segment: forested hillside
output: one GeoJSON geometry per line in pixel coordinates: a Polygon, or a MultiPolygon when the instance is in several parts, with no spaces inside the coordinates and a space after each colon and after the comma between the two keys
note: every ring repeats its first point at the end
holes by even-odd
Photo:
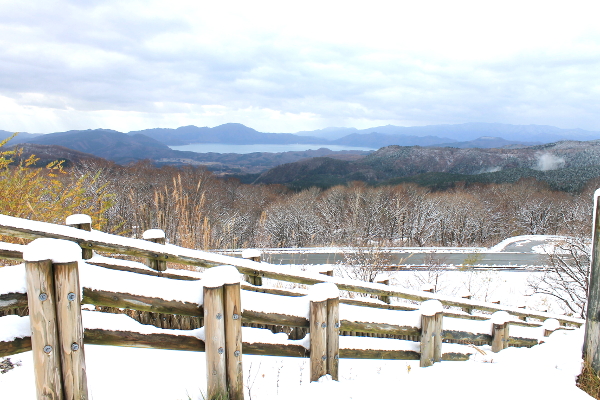
{"type": "Polygon", "coordinates": [[[344,245],[372,243],[417,246],[469,246],[492,245],[509,236],[525,234],[588,234],[591,218],[592,191],[600,181],[591,182],[581,195],[549,190],[548,186],[529,178],[512,184],[496,184],[461,186],[446,191],[434,192],[414,184],[372,187],[359,183],[336,186],[326,190],[314,188],[296,192],[279,185],[245,185],[234,179],[222,180],[203,168],[154,167],[150,162],[142,162],[125,167],[109,163],[86,162],[72,170],[73,177],[100,172],[101,181],[114,196],[108,217],[113,230],[125,230],[138,237],[145,229],[160,227],[166,231],[167,237],[182,246],[205,249],[214,248],[344,245]]]}
{"type": "Polygon", "coordinates": [[[281,165],[262,174],[255,182],[260,183],[280,183],[295,188],[304,188],[314,185],[326,187],[358,180],[365,181],[375,185],[414,182],[437,189],[452,187],[456,182],[477,183],[513,183],[523,178],[532,177],[548,183],[553,189],[573,192],[581,190],[589,179],[600,176],[600,141],[577,142],[572,140],[554,143],[518,148],[503,148],[495,149],[440,147],[429,148],[414,146],[409,147],[397,146],[384,147],[359,160],[333,163],[336,171],[332,172],[322,166],[328,162],[316,159],[281,165]]]}

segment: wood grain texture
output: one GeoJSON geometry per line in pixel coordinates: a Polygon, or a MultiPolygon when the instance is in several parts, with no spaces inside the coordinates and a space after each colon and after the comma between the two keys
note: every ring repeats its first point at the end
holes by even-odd
{"type": "Polygon", "coordinates": [[[327,326],[326,330],[327,352],[327,373],[331,375],[332,379],[338,381],[339,379],[339,333],[340,329],[339,316],[339,298],[327,299],[327,326]]]}
{"type": "Polygon", "coordinates": [[[419,335],[421,330],[417,327],[376,323],[362,322],[357,322],[345,320],[341,320],[341,331],[373,333],[395,335],[419,335]]]}
{"type": "Polygon", "coordinates": [[[434,363],[442,361],[442,342],[443,336],[442,338],[443,324],[443,313],[439,313],[435,314],[434,319],[434,329],[433,352],[433,357],[434,363]]]}
{"type": "Polygon", "coordinates": [[[217,288],[204,287],[204,316],[206,364],[207,378],[207,393],[208,399],[216,399],[227,394],[226,365],[226,353],[224,311],[224,291],[222,286],[217,288]]]}
{"type": "Polygon", "coordinates": [[[56,307],[59,333],[64,394],[65,400],[88,400],[88,394],[84,344],[84,336],[81,313],[80,292],[78,268],[78,262],[62,264],[53,264],[55,290],[56,294],[56,307]]]}
{"type": "Polygon", "coordinates": [[[43,399],[62,400],[64,396],[61,369],[61,356],[56,311],[56,300],[52,264],[50,260],[35,262],[26,262],[25,265],[32,337],[31,338],[36,389],[38,398],[43,399]]]}
{"type": "Polygon", "coordinates": [[[17,338],[12,341],[8,342],[0,342],[0,357],[5,357],[25,352],[33,350],[32,349],[31,337],[27,337],[23,338],[17,338]]]}
{"type": "Polygon", "coordinates": [[[322,376],[327,375],[327,343],[326,339],[327,327],[327,300],[318,302],[311,301],[310,306],[310,364],[310,382],[316,381],[322,376]]]}
{"type": "Polygon", "coordinates": [[[161,349],[191,351],[204,351],[205,347],[204,342],[194,336],[180,335],[176,335],[168,333],[160,333],[144,334],[136,332],[122,331],[116,331],[100,329],[86,329],[84,333],[84,342],[88,344],[127,347],[161,349]]]}
{"type": "Polygon", "coordinates": [[[492,333],[492,352],[496,353],[499,352],[508,346],[508,335],[507,337],[508,329],[508,322],[503,324],[493,324],[492,333]]]}
{"type": "MultiPolygon", "coordinates": [[[[167,269],[165,260],[161,260],[157,257],[147,258],[147,263],[148,267],[156,271],[164,271],[167,269]]],[[[159,238],[145,239],[151,242],[160,244],[164,245],[166,243],[166,239],[163,237],[164,238],[159,238]]]]}
{"type": "Polygon", "coordinates": [[[436,325],[435,316],[423,315],[421,317],[421,326],[420,349],[420,367],[427,367],[433,365],[434,361],[434,337],[436,325]]]}
{"type": "Polygon", "coordinates": [[[242,362],[242,321],[240,283],[235,284],[227,284],[223,286],[224,294],[225,337],[227,386],[230,400],[244,400],[244,384],[242,362]]]}

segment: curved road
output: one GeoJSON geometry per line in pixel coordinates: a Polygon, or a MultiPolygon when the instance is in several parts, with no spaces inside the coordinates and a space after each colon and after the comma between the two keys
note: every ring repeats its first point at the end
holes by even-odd
{"type": "MultiPolygon", "coordinates": [[[[549,243],[547,239],[542,238],[538,240],[529,237],[521,239],[513,238],[511,243],[507,244],[499,251],[490,251],[490,249],[480,248],[475,249],[471,252],[467,249],[457,249],[435,248],[435,252],[424,249],[390,248],[392,259],[389,265],[403,265],[418,266],[427,265],[429,260],[434,260],[436,264],[461,266],[466,264],[484,268],[488,267],[497,268],[532,266],[542,267],[550,264],[547,254],[539,254],[534,252],[533,247],[549,243]]],[[[343,262],[344,258],[343,250],[327,252],[323,249],[311,252],[310,248],[302,249],[263,249],[263,261],[275,264],[302,264],[307,265],[334,264],[343,262]]]]}

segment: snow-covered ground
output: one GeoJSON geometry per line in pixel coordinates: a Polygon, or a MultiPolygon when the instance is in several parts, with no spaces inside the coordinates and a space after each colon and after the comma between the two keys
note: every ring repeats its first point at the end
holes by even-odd
{"type": "MultiPolygon", "coordinates": [[[[258,400],[283,398],[292,400],[402,398],[453,399],[467,400],[494,399],[549,399],[574,400],[591,398],[575,386],[575,378],[580,373],[583,330],[574,331],[557,331],[543,344],[530,349],[509,348],[499,353],[491,353],[486,346],[481,348],[485,355],[477,353],[469,362],[442,362],[427,368],[418,368],[418,361],[340,360],[340,382],[334,382],[326,376],[316,383],[309,383],[309,359],[245,355],[243,359],[246,399],[258,400]]],[[[206,386],[204,353],[86,345],[85,349],[90,400],[142,399],[147,400],[176,400],[201,399],[206,386]]],[[[31,351],[10,357],[12,361],[20,361],[21,365],[0,376],[0,394],[3,399],[20,400],[35,400],[35,392],[31,351]]]]}

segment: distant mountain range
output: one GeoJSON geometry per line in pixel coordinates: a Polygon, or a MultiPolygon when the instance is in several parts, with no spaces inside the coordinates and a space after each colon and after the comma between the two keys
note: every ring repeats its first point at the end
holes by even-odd
{"type": "MultiPolygon", "coordinates": [[[[562,176],[572,176],[563,186],[574,185],[600,168],[600,141],[547,143],[551,138],[587,140],[600,138],[600,133],[580,130],[564,130],[552,127],[496,124],[478,124],[444,125],[410,128],[387,126],[363,130],[351,128],[328,128],[323,130],[293,134],[262,133],[240,124],[225,124],[214,128],[184,127],[173,129],[154,129],[125,133],[107,129],[85,130],[39,134],[20,133],[9,145],[28,143],[25,147],[30,153],[43,154],[43,159],[55,157],[75,161],[87,158],[100,157],[122,164],[149,158],[158,164],[183,165],[204,165],[211,170],[226,174],[257,174],[250,180],[260,183],[283,183],[297,188],[321,182],[323,186],[357,180],[379,183],[416,180],[421,175],[430,181],[456,179],[481,181],[486,176],[502,181],[507,178],[507,171],[512,171],[510,176],[552,175],[562,170],[562,176]],[[261,144],[288,144],[297,143],[316,144],[324,148],[316,150],[274,153],[260,152],[248,154],[199,153],[173,150],[168,146],[188,143],[261,144]],[[355,150],[337,152],[326,149],[332,144],[354,147],[380,148],[375,153],[355,150]],[[445,173],[455,177],[441,177],[445,173]],[[524,171],[516,175],[514,171],[524,171]],[[42,146],[54,146],[47,149],[42,146]]],[[[0,131],[0,140],[10,136],[12,132],[0,131]]]]}
{"type": "MultiPolygon", "coordinates": [[[[178,146],[197,143],[244,144],[294,144],[337,145],[377,149],[390,145],[411,146],[433,146],[466,148],[470,147],[489,148],[508,146],[521,146],[554,142],[562,140],[587,140],[600,139],[600,132],[585,131],[578,129],[562,129],[550,126],[473,123],[453,125],[436,125],[417,127],[402,127],[390,125],[359,130],[355,128],[329,128],[312,131],[303,131],[295,134],[260,132],[238,123],[229,123],[212,128],[206,127],[186,126],[175,129],[159,128],[128,132],[133,141],[123,140],[123,144],[127,144],[138,148],[148,145],[157,149],[156,145],[142,138],[147,137],[167,146],[178,146]],[[142,142],[134,146],[136,142],[142,142]]],[[[22,133],[11,143],[22,143],[26,142],[59,144],[57,137],[75,135],[79,132],[87,132],[91,135],[107,132],[120,133],[116,131],[105,129],[60,132],[41,135],[37,134],[22,133]]],[[[0,139],[8,136],[12,132],[0,131],[0,139]]],[[[120,156],[124,156],[123,151],[119,151],[120,156]]]]}
{"type": "Polygon", "coordinates": [[[443,125],[436,125],[405,127],[389,125],[365,129],[347,128],[327,128],[318,130],[297,132],[298,135],[311,136],[333,140],[352,134],[363,134],[376,133],[395,136],[415,136],[419,137],[430,136],[452,139],[444,143],[450,143],[457,141],[470,141],[484,136],[499,137],[509,141],[548,143],[563,140],[578,140],[582,141],[600,139],[600,132],[589,131],[578,129],[564,129],[542,125],[516,125],[496,123],[464,123],[466,124],[443,125]]]}

